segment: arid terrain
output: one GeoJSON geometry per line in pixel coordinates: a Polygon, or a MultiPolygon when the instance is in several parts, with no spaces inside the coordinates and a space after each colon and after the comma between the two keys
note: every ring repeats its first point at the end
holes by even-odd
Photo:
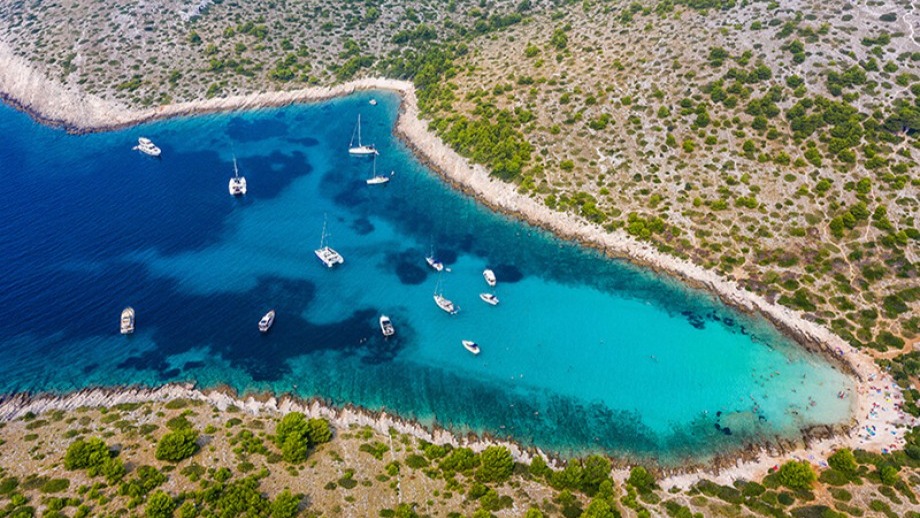
{"type": "Polygon", "coordinates": [[[428,443],[391,429],[387,435],[357,424],[337,430],[333,425],[331,441],[314,444],[295,461],[288,446],[278,447],[278,435],[291,435],[291,415],[230,406],[223,410],[203,401],[176,399],[165,402],[135,403],[29,413],[0,425],[0,516],[272,516],[590,516],[739,516],[754,513],[769,516],[917,516],[920,457],[875,455],[847,450],[831,458],[832,469],[823,469],[817,483],[812,472],[783,468],[760,482],[742,481],[726,487],[704,480],[687,489],[662,489],[642,467],[610,476],[610,463],[598,455],[571,462],[563,469],[551,470],[541,461],[517,464],[503,447],[493,446],[478,453],[465,448],[428,443]],[[194,447],[183,453],[181,460],[163,460],[165,436],[189,433],[195,438],[194,447]]]}

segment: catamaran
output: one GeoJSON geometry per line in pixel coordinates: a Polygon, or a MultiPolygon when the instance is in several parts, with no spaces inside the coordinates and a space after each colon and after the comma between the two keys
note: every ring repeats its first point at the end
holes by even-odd
{"type": "Polygon", "coordinates": [[[273,324],[275,317],[275,310],[271,310],[263,316],[258,325],[260,332],[265,333],[270,329],[273,324]]]}
{"type": "Polygon", "coordinates": [[[344,258],[336,251],[326,244],[327,235],[326,230],[327,222],[325,217],[324,220],[323,230],[321,239],[320,248],[315,250],[315,254],[326,267],[331,268],[339,264],[344,263],[344,258]]]}
{"type": "Polygon", "coordinates": [[[228,189],[230,194],[233,196],[238,196],[245,195],[247,191],[247,186],[245,177],[241,177],[239,174],[236,158],[234,156],[234,176],[229,181],[228,189]]]}
{"type": "Polygon", "coordinates": [[[483,272],[483,276],[485,280],[490,287],[495,287],[497,282],[496,277],[492,269],[485,269],[483,272]]]}
{"type": "Polygon", "coordinates": [[[127,307],[121,312],[120,329],[121,334],[130,334],[134,332],[135,326],[135,312],[132,307],[127,307]]]}
{"type": "Polygon", "coordinates": [[[494,306],[499,303],[498,297],[493,294],[489,293],[480,293],[480,299],[487,303],[494,306]]]}
{"type": "Polygon", "coordinates": [[[386,338],[395,334],[395,328],[392,323],[390,319],[387,315],[381,315],[379,319],[379,323],[382,333],[386,338]]]}
{"type": "Polygon", "coordinates": [[[464,348],[473,354],[477,356],[480,352],[480,347],[475,342],[468,340],[462,340],[462,344],[464,348]]]}
{"type": "Polygon", "coordinates": [[[376,172],[376,155],[374,155],[373,163],[372,176],[365,181],[369,185],[385,184],[385,183],[389,182],[390,178],[384,175],[378,175],[376,172]]]}
{"type": "Polygon", "coordinates": [[[379,154],[374,145],[363,145],[361,141],[361,118],[359,113],[357,124],[350,143],[349,146],[349,154],[355,156],[375,156],[379,154]],[[354,145],[355,141],[355,135],[357,135],[357,146],[354,145]]]}
{"type": "Polygon", "coordinates": [[[143,137],[138,138],[138,144],[132,148],[150,156],[157,157],[161,156],[161,151],[149,138],[143,137]]]}

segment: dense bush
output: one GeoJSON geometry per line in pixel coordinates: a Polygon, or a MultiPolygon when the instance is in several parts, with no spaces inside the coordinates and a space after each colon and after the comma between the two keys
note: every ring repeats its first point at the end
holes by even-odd
{"type": "Polygon", "coordinates": [[[809,463],[804,461],[788,461],[780,467],[778,474],[778,479],[781,484],[793,490],[804,489],[809,489],[816,480],[816,476],[814,471],[809,463]]]}
{"type": "Polygon", "coordinates": [[[320,419],[313,419],[307,420],[303,413],[297,412],[291,412],[283,417],[277,426],[275,432],[275,443],[281,449],[283,458],[289,462],[301,462],[307,458],[310,448],[314,445],[330,441],[332,437],[332,432],[327,421],[320,419]]]}
{"type": "Polygon", "coordinates": [[[170,432],[161,438],[156,447],[155,457],[159,460],[163,460],[173,462],[178,462],[190,457],[196,453],[199,448],[197,444],[198,434],[195,430],[187,429],[181,429],[170,432]]]}
{"type": "Polygon", "coordinates": [[[85,469],[98,469],[110,458],[110,454],[105,442],[98,438],[91,438],[86,440],[79,439],[70,444],[65,454],[64,463],[65,468],[70,470],[85,469]]]}
{"type": "Polygon", "coordinates": [[[483,451],[480,456],[481,460],[481,465],[476,475],[478,479],[484,482],[493,482],[500,483],[506,481],[511,475],[513,471],[514,463],[511,453],[506,447],[500,446],[490,446],[483,451]]]}
{"type": "Polygon", "coordinates": [[[172,518],[175,508],[175,504],[173,500],[169,495],[162,491],[158,491],[149,496],[145,510],[145,514],[147,518],[172,518]]]}
{"type": "Polygon", "coordinates": [[[633,486],[638,492],[643,493],[648,492],[655,488],[655,477],[642,466],[636,466],[631,469],[630,474],[627,480],[627,483],[633,486]]]}

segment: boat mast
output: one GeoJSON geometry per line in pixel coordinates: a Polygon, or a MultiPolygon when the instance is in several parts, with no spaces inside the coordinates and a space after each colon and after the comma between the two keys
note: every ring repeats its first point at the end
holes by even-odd
{"type": "Polygon", "coordinates": [[[233,160],[234,164],[235,178],[239,178],[237,162],[235,155],[234,154],[233,160]]]}
{"type": "Polygon", "coordinates": [[[321,238],[320,249],[324,248],[325,243],[326,235],[327,215],[324,214],[324,221],[322,233],[321,238]]]}
{"type": "Polygon", "coordinates": [[[358,146],[358,147],[362,147],[361,134],[361,117],[359,112],[357,123],[358,146]]]}

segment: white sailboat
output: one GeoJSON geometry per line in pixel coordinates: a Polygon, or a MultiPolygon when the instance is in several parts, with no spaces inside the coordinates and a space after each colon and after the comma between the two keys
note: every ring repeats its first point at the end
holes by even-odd
{"type": "Polygon", "coordinates": [[[447,313],[452,314],[456,314],[458,310],[453,303],[449,299],[445,298],[441,292],[440,287],[440,277],[438,280],[433,298],[437,306],[447,313]]]}
{"type": "Polygon", "coordinates": [[[239,175],[238,166],[235,156],[233,160],[234,164],[234,176],[229,181],[228,187],[229,193],[233,196],[241,196],[246,194],[247,190],[246,178],[239,175]]]}
{"type": "Polygon", "coordinates": [[[379,154],[374,145],[363,145],[361,141],[361,118],[359,113],[357,124],[350,143],[348,153],[353,156],[375,156],[379,154]],[[355,146],[355,135],[357,135],[357,146],[355,146]]]}
{"type": "Polygon", "coordinates": [[[376,155],[374,155],[373,163],[372,176],[365,181],[369,185],[385,184],[385,183],[389,182],[390,178],[384,175],[378,175],[376,172],[376,155]]]}
{"type": "Polygon", "coordinates": [[[339,264],[344,263],[344,258],[336,251],[326,244],[327,234],[326,232],[327,220],[324,216],[324,222],[322,235],[321,239],[320,248],[315,250],[315,254],[326,267],[331,268],[339,264]]]}

